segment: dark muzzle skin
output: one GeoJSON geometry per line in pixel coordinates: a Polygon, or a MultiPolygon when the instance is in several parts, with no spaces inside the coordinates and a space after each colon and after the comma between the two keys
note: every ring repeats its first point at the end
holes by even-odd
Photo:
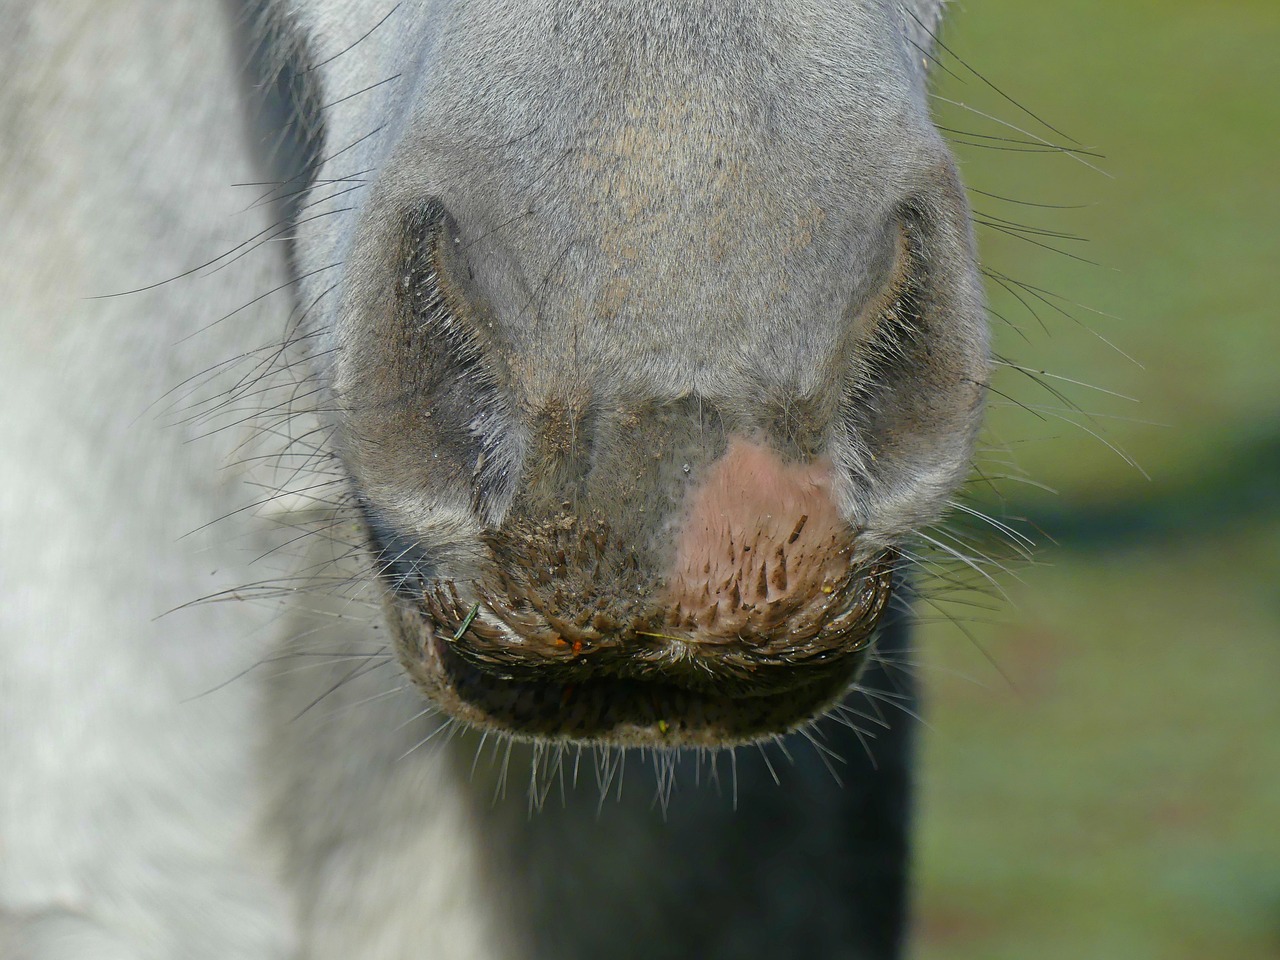
{"type": "Polygon", "coordinates": [[[733,436],[724,453],[688,485],[672,543],[646,550],[614,530],[607,516],[596,510],[511,518],[483,537],[489,557],[471,580],[393,576],[387,600],[402,665],[432,698],[456,717],[523,737],[630,745],[720,746],[753,741],[792,729],[825,711],[847,690],[861,668],[891,591],[892,552],[859,557],[854,533],[839,520],[830,497],[829,464],[787,465],[768,447],[733,436]]]}

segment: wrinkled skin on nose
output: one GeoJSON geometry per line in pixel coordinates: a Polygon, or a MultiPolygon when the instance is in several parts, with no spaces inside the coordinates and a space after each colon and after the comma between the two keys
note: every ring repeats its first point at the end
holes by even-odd
{"type": "Polygon", "coordinates": [[[343,265],[314,289],[338,452],[355,488],[405,670],[441,707],[460,719],[518,736],[621,744],[724,745],[775,736],[822,714],[857,680],[893,586],[900,548],[920,524],[934,521],[968,465],[987,376],[987,344],[965,204],[949,157],[926,113],[922,77],[896,4],[836,4],[797,18],[764,3],[746,10],[648,0],[614,12],[576,3],[446,5],[407,15],[373,73],[346,77],[353,90],[393,73],[401,79],[381,126],[334,119],[324,149],[344,161],[326,172],[373,170],[338,231],[300,230],[301,273],[343,265]]]}

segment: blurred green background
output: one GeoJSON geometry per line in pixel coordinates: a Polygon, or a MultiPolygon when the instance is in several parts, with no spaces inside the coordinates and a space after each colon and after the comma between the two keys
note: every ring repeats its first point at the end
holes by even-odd
{"type": "Polygon", "coordinates": [[[919,659],[927,696],[914,956],[923,960],[1280,958],[1280,333],[1275,304],[1280,271],[1280,3],[987,0],[953,7],[939,56],[936,113],[953,140],[979,217],[1000,355],[1028,370],[1001,369],[982,470],[1003,480],[973,483],[969,501],[1038,541],[1030,563],[975,522],[962,525],[961,536],[1010,569],[972,595],[934,582],[919,659]],[[1071,145],[1065,134],[1101,158],[1042,150],[1037,139],[1071,145]],[[968,63],[1015,103],[966,68],[968,63]]]}

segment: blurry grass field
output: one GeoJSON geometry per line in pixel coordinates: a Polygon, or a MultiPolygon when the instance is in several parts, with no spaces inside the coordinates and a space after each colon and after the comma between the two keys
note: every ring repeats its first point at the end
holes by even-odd
{"type": "Polygon", "coordinates": [[[1020,527],[1040,541],[1033,561],[997,577],[1001,588],[939,604],[958,626],[925,606],[920,671],[927,691],[918,864],[916,957],[922,960],[1280,958],[1280,323],[1276,322],[1280,249],[1280,5],[1273,0],[1153,4],[1096,0],[1043,4],[989,0],[955,7],[944,43],[1033,114],[1104,156],[1078,159],[983,137],[1030,138],[975,113],[981,111],[1054,143],[1068,143],[942,52],[936,112],[953,136],[979,217],[982,260],[1001,277],[989,283],[1001,357],[1104,390],[1051,380],[1058,397],[1010,367],[997,377],[985,471],[1006,476],[998,497],[979,481],[971,496],[988,513],[1027,519],[1020,527]],[[1086,237],[1088,242],[1025,232],[1025,227],[1086,237]],[[1045,250],[1048,244],[1099,266],[1045,250]]]}

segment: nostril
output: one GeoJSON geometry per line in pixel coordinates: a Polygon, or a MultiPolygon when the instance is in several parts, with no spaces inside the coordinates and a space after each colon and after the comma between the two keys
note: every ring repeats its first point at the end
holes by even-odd
{"type": "MultiPolygon", "coordinates": [[[[343,463],[366,496],[381,508],[389,527],[418,533],[444,513],[492,522],[503,513],[514,495],[523,454],[524,430],[516,412],[505,351],[492,334],[488,305],[470,282],[466,255],[453,241],[459,229],[441,203],[433,198],[401,215],[384,243],[363,243],[371,274],[362,282],[377,292],[376,307],[363,307],[364,326],[359,337],[335,351],[333,395],[341,414],[336,442],[343,463]]],[[[403,552],[388,544],[396,563],[403,552]]]]}

